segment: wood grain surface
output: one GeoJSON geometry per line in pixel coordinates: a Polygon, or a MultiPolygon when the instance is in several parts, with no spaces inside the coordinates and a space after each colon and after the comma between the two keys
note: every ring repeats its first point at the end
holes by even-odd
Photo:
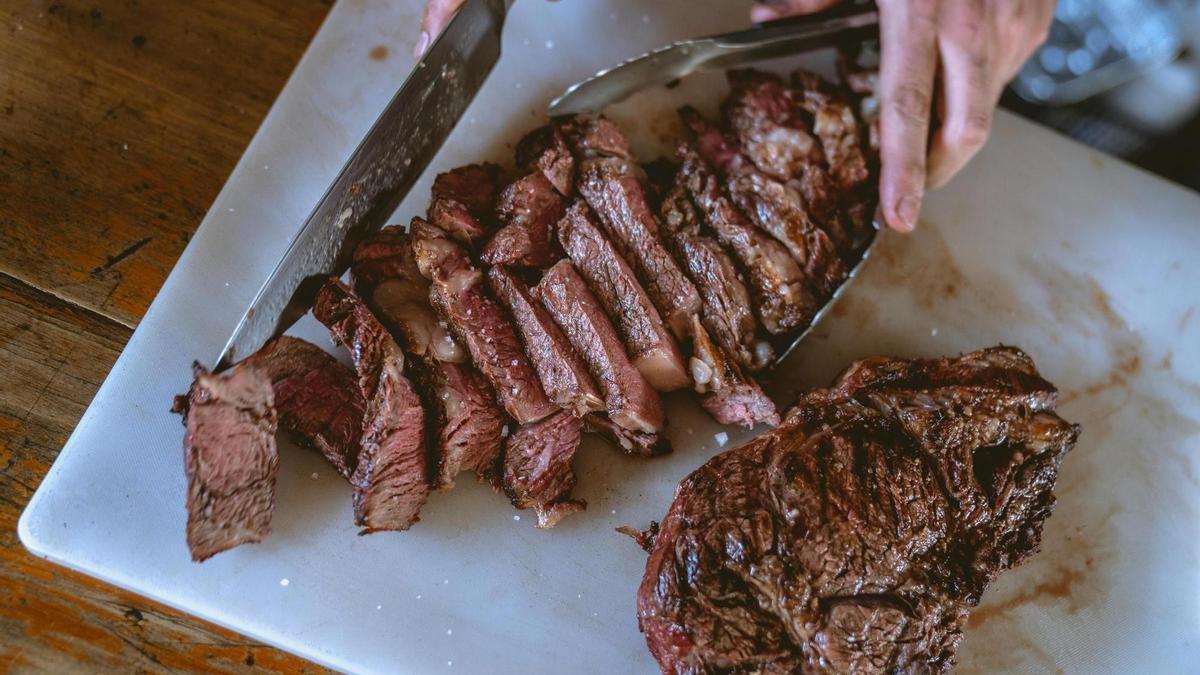
{"type": "Polygon", "coordinates": [[[321,670],[300,659],[28,555],[16,537],[16,523],[20,514],[159,288],[328,11],[333,0],[19,0],[0,5],[0,672],[133,672],[262,670],[296,672],[321,670]]]}

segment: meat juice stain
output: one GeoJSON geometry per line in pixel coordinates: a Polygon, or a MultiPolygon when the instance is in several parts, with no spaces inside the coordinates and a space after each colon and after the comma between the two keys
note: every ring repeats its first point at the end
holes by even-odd
{"type": "Polygon", "coordinates": [[[369,50],[369,57],[371,60],[379,62],[387,59],[390,53],[388,47],[383,45],[378,45],[369,50]]]}

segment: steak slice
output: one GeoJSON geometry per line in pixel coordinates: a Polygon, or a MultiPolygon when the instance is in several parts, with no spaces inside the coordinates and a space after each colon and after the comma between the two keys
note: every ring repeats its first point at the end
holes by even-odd
{"type": "Polygon", "coordinates": [[[741,150],[757,169],[779,180],[786,180],[800,174],[804,166],[822,161],[822,151],[799,112],[792,90],[788,89],[780,78],[772,74],[749,69],[728,71],[727,76],[732,89],[722,106],[722,111],[740,146],[741,150]]]}
{"type": "Polygon", "coordinates": [[[669,440],[660,433],[650,433],[627,429],[615,423],[605,414],[594,413],[583,418],[584,430],[604,437],[627,454],[648,457],[671,453],[672,449],[669,440]]]}
{"type": "Polygon", "coordinates": [[[556,411],[557,407],[547,398],[534,368],[525,355],[515,329],[502,308],[486,295],[481,273],[471,265],[467,252],[425,221],[414,219],[411,230],[415,257],[422,275],[431,280],[430,301],[457,339],[466,345],[473,362],[492,386],[501,405],[519,424],[535,421],[556,411]]]}
{"type": "Polygon", "coordinates": [[[969,612],[989,582],[1033,553],[1054,503],[1052,492],[1062,458],[1076,441],[1078,429],[1053,413],[1055,393],[1024,354],[1012,348],[993,348],[956,358],[932,360],[870,359],[851,366],[832,388],[805,394],[780,427],[711,460],[683,481],[654,541],[638,597],[639,624],[663,672],[948,672],[969,612]]]}
{"type": "Polygon", "coordinates": [[[588,116],[582,115],[566,119],[560,127],[564,137],[579,159],[604,158],[635,159],[626,136],[610,119],[602,116],[588,116]]]}
{"type": "Polygon", "coordinates": [[[427,213],[428,219],[460,243],[472,248],[482,243],[496,227],[492,211],[503,179],[503,171],[499,166],[490,163],[466,165],[438,175],[432,186],[433,199],[427,213]]]}
{"type": "Polygon", "coordinates": [[[559,124],[550,124],[535,129],[520,140],[516,146],[515,153],[518,167],[526,173],[541,172],[561,195],[570,196],[573,192],[575,172],[575,161],[559,124]]]}
{"type": "Polygon", "coordinates": [[[552,227],[564,214],[565,201],[545,175],[538,172],[530,174],[506,187],[501,194],[496,207],[497,216],[504,225],[485,246],[480,256],[483,261],[491,265],[505,265],[545,268],[563,256],[553,240],[552,227]]]}
{"type": "Polygon", "coordinates": [[[212,374],[197,362],[193,367],[194,379],[187,396],[176,397],[174,411],[182,414],[185,427],[184,444],[184,463],[188,482],[187,505],[187,542],[193,561],[199,562],[244,543],[259,543],[271,533],[270,523],[275,503],[275,489],[278,461],[276,442],[277,421],[271,384],[266,374],[251,365],[241,365],[222,375],[212,374]]]}
{"type": "Polygon", "coordinates": [[[568,411],[563,410],[540,421],[520,426],[509,438],[505,448],[504,461],[503,489],[518,509],[533,508],[537,514],[539,528],[551,528],[565,516],[586,509],[586,502],[568,498],[577,480],[570,465],[581,441],[581,421],[568,411]]]}
{"type": "Polygon", "coordinates": [[[584,202],[575,202],[558,225],[558,237],[576,269],[585,280],[620,332],[633,364],[657,391],[670,391],[687,387],[690,383],[678,345],[631,269],[601,230],[584,202]]]}
{"type": "Polygon", "coordinates": [[[434,487],[444,490],[453,487],[455,475],[464,470],[474,470],[481,476],[491,473],[502,448],[501,430],[505,416],[496,403],[490,385],[467,361],[466,351],[451,335],[444,322],[439,321],[429,303],[430,285],[417,268],[409,237],[397,227],[391,226],[367,237],[355,250],[352,271],[356,290],[411,357],[408,365],[425,404],[430,438],[436,457],[432,480],[434,487]]]}
{"type": "Polygon", "coordinates": [[[717,242],[701,231],[700,218],[683,185],[675,184],[667,192],[661,206],[662,223],[668,248],[683,265],[703,297],[703,326],[741,367],[754,371],[764,369],[774,359],[774,350],[767,341],[759,340],[749,292],[733,262],[717,242]]]}
{"type": "Polygon", "coordinates": [[[353,474],[357,464],[366,405],[353,371],[324,350],[304,340],[284,335],[273,339],[245,361],[270,379],[280,428],[290,432],[301,444],[319,451],[347,480],[353,474]]]}
{"type": "Polygon", "coordinates": [[[689,363],[696,392],[702,394],[701,405],[720,424],[739,424],[749,428],[761,422],[776,426],[780,419],[775,405],[754,380],[746,377],[737,363],[712,341],[699,318],[693,317],[693,354],[689,363]]]}
{"type": "Polygon", "coordinates": [[[362,527],[361,535],[383,530],[405,530],[418,520],[418,514],[430,491],[426,454],[424,412],[420,400],[404,373],[404,356],[396,342],[363,302],[341,281],[331,278],[318,293],[313,309],[314,316],[329,329],[334,341],[345,346],[351,353],[358,376],[359,387],[367,404],[358,461],[350,480],[354,490],[353,501],[356,524],[362,527]]]}
{"type": "Polygon", "coordinates": [[[811,114],[813,119],[813,132],[820,141],[831,178],[839,189],[849,192],[868,179],[870,175],[862,149],[862,133],[852,108],[847,101],[819,76],[809,71],[800,70],[792,74],[792,84],[800,93],[798,104],[811,114]]]}
{"type": "Polygon", "coordinates": [[[576,351],[581,355],[604,395],[609,418],[623,428],[655,435],[662,429],[664,422],[661,400],[637,369],[631,364],[616,332],[599,303],[569,261],[563,260],[549,269],[534,290],[535,295],[561,328],[576,351]]]}
{"type": "Polygon", "coordinates": [[[494,295],[507,307],[520,334],[526,353],[536,369],[544,390],[554,403],[579,417],[605,409],[604,401],[582,358],[575,352],[566,336],[543,307],[532,297],[525,283],[504,267],[493,267],[488,272],[488,280],[494,295]]]}
{"type": "Polygon", "coordinates": [[[722,193],[716,176],[695,151],[684,143],[677,153],[682,162],[677,180],[683,185],[719,242],[731,252],[747,273],[755,309],[759,320],[768,333],[778,335],[806,326],[820,306],[820,302],[806,284],[799,266],[780,243],[750,223],[732,202],[722,193]]]}

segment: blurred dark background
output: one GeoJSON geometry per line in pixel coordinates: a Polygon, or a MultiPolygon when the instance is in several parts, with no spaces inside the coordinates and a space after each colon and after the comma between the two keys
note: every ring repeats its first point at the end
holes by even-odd
{"type": "Polygon", "coordinates": [[[1128,160],[1148,170],[1200,191],[1200,0],[1059,0],[1049,40],[1025,65],[1000,102],[1004,107],[1054,128],[1086,144],[1128,160]]]}

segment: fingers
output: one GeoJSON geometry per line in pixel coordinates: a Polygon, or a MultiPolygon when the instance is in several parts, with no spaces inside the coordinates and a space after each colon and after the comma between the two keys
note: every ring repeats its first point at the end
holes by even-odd
{"type": "Polygon", "coordinates": [[[936,66],[936,27],[938,4],[937,0],[880,0],[881,58],[880,126],[881,144],[880,152],[881,162],[880,200],[888,226],[901,231],[911,231],[916,225],[925,186],[927,144],[933,85],[936,66]]]}
{"type": "Polygon", "coordinates": [[[428,49],[432,42],[442,31],[446,26],[465,0],[429,0],[426,5],[421,24],[421,32],[414,48],[414,57],[419,59],[428,49]]]}
{"type": "Polygon", "coordinates": [[[839,0],[764,0],[751,9],[751,20],[760,23],[767,22],[790,16],[815,13],[829,8],[839,3],[839,0]]]}
{"type": "Polygon", "coordinates": [[[940,8],[938,45],[941,58],[942,77],[941,124],[934,137],[929,155],[927,177],[927,188],[936,188],[945,184],[967,163],[986,142],[992,123],[992,114],[998,93],[992,82],[989,25],[984,0],[958,0],[942,3],[940,8]]]}

